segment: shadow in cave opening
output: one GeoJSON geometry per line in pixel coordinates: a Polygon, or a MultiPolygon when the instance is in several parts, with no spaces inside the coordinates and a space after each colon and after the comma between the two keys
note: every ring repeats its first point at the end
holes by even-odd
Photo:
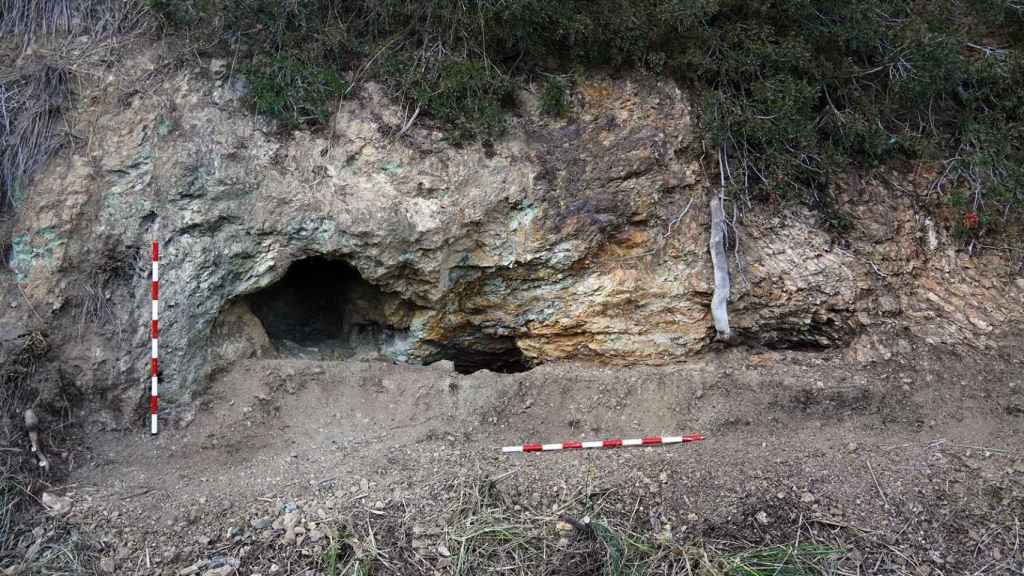
{"type": "Polygon", "coordinates": [[[263,326],[269,338],[278,352],[288,356],[311,357],[328,360],[342,360],[364,351],[381,351],[393,346],[406,335],[403,310],[412,308],[396,296],[387,294],[367,282],[354,267],[343,261],[319,257],[313,257],[293,262],[284,276],[276,283],[247,297],[250,307],[263,326]]]}
{"type": "MultiPolygon", "coordinates": [[[[410,340],[408,330],[416,307],[394,294],[386,293],[365,280],[358,270],[343,260],[316,256],[294,261],[280,280],[264,289],[246,296],[246,300],[278,353],[285,356],[321,360],[344,360],[362,353],[374,353],[393,358],[406,357],[410,340]]],[[[444,360],[452,361],[456,372],[469,374],[482,370],[503,373],[525,372],[534,366],[519,348],[513,338],[488,335],[474,330],[451,341],[434,343],[436,351],[425,359],[426,364],[444,360]]]]}
{"type": "Polygon", "coordinates": [[[453,362],[455,372],[466,375],[483,370],[488,370],[492,372],[508,374],[526,372],[533,368],[534,364],[521,350],[512,338],[500,338],[486,336],[456,345],[445,345],[433,356],[426,362],[429,364],[437,361],[446,360],[453,362]]]}

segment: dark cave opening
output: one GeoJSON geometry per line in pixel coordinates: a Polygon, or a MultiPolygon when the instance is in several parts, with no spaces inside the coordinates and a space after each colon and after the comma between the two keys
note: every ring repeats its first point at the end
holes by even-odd
{"type": "Polygon", "coordinates": [[[325,359],[345,359],[363,351],[381,351],[404,333],[389,320],[386,310],[395,310],[401,307],[401,300],[366,282],[355,268],[343,261],[319,257],[313,257],[293,262],[285,275],[276,283],[247,297],[250,307],[263,326],[275,348],[284,355],[325,359]]]}
{"type": "Polygon", "coordinates": [[[461,374],[470,374],[483,370],[488,370],[492,372],[508,374],[526,372],[534,367],[533,363],[521,350],[512,338],[504,338],[486,336],[482,338],[465,339],[457,344],[443,345],[439,351],[428,363],[444,360],[450,360],[454,365],[455,371],[461,374]]]}
{"type": "MultiPolygon", "coordinates": [[[[277,353],[284,356],[320,360],[345,360],[362,353],[380,354],[392,358],[408,358],[409,335],[408,330],[414,310],[413,305],[394,294],[386,293],[365,280],[356,268],[341,260],[316,256],[293,262],[281,279],[266,288],[245,297],[245,301],[262,326],[277,353]]],[[[423,359],[428,364],[443,360],[451,361],[456,372],[469,374],[482,370],[505,374],[524,372],[532,368],[534,364],[518,347],[514,338],[481,333],[479,328],[475,327],[448,341],[434,342],[434,353],[423,359]]]]}

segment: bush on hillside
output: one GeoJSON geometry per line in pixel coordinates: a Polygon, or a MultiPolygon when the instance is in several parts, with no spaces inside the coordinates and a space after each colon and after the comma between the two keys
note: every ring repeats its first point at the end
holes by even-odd
{"type": "MultiPolygon", "coordinates": [[[[513,105],[512,90],[525,79],[584,67],[618,71],[635,70],[670,76],[694,93],[707,142],[726,153],[735,192],[770,201],[798,200],[834,210],[833,179],[841,171],[903,161],[923,161],[944,171],[935,188],[982,217],[972,236],[1010,233],[1022,219],[1024,179],[1022,175],[1022,41],[1024,37],[1024,8],[1014,0],[568,0],[374,0],[286,2],[268,0],[150,0],[169,27],[205,38],[202,45],[239,56],[251,64],[241,68],[252,84],[263,87],[274,69],[305,71],[315,89],[286,91],[283,82],[253,96],[256,109],[309,127],[323,121],[328,103],[350,89],[345,83],[325,80],[346,73],[358,79],[375,78],[444,126],[456,143],[499,134],[513,105]]],[[[544,82],[541,97],[546,113],[562,115],[564,102],[553,84],[544,82]]]]}

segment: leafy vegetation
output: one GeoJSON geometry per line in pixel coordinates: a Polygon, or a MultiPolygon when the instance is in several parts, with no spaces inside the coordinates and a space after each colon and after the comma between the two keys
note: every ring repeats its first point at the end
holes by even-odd
{"type": "MultiPolygon", "coordinates": [[[[828,222],[847,223],[835,199],[834,182],[842,172],[901,162],[933,177],[932,195],[956,208],[960,232],[968,239],[1018,233],[1024,200],[1024,92],[1018,88],[1024,75],[1024,6],[1017,0],[565,0],[376,0],[285,2],[270,0],[150,0],[170,28],[203,37],[202,46],[238,57],[254,89],[254,108],[297,125],[315,126],[324,121],[327,104],[352,89],[338,78],[375,79],[446,127],[455,142],[500,134],[514,103],[512,91],[525,80],[585,68],[644,72],[672,77],[694,94],[706,142],[719,150],[733,196],[773,202],[798,200],[821,209],[828,222]]],[[[566,85],[551,79],[542,83],[541,100],[544,113],[559,117],[567,112],[566,85]]]]}
{"type": "Polygon", "coordinates": [[[544,83],[540,98],[540,108],[542,113],[555,117],[564,117],[570,112],[570,105],[567,87],[564,81],[556,77],[549,77],[544,83]]]}

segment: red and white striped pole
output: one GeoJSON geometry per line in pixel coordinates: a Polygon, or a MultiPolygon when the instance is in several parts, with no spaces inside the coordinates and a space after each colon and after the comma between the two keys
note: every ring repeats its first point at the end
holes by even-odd
{"type": "Polygon", "coordinates": [[[158,243],[155,239],[152,244],[152,268],[151,291],[152,308],[151,321],[151,383],[150,406],[150,428],[153,435],[158,434],[158,348],[159,330],[158,326],[159,290],[159,250],[158,243]]]}
{"type": "Polygon", "coordinates": [[[656,436],[633,439],[613,439],[583,442],[572,442],[548,444],[542,444],[536,443],[503,447],[501,451],[505,453],[522,452],[537,452],[576,449],[605,448],[613,448],[633,446],[647,446],[686,443],[704,440],[704,436],[697,434],[692,434],[687,436],[656,436]]]}

